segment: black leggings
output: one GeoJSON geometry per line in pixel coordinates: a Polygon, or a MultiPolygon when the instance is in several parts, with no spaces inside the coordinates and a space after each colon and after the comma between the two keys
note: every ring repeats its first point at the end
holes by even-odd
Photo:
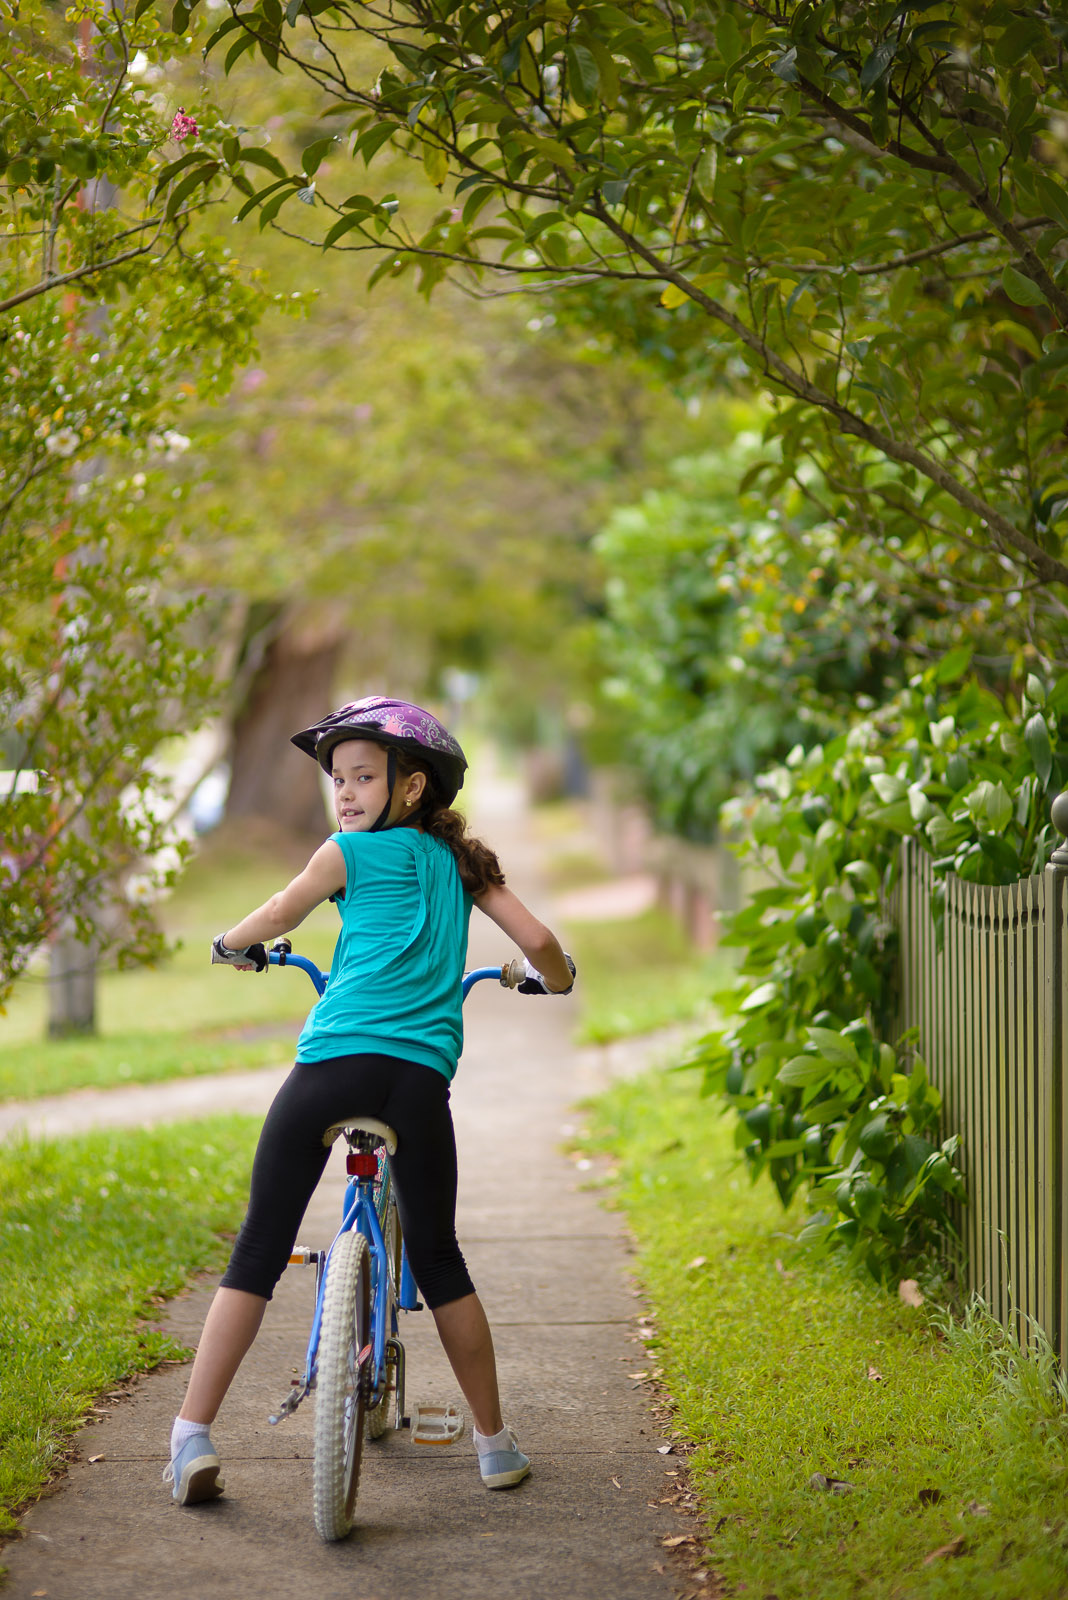
{"type": "Polygon", "coordinates": [[[248,1209],[221,1285],[269,1298],[289,1259],[304,1212],[330,1155],[321,1139],[326,1129],[344,1116],[359,1115],[387,1122],[398,1135],[398,1149],[391,1162],[399,1213],[411,1268],[426,1304],[432,1309],[474,1292],[455,1234],[457,1164],[447,1079],[432,1067],[383,1055],[359,1054],[313,1063],[298,1063],[278,1093],[266,1117],[254,1160],[248,1209]]]}

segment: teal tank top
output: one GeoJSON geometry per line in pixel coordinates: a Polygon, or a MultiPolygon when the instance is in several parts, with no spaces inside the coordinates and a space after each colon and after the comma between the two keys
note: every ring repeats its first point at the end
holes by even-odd
{"type": "Polygon", "coordinates": [[[472,899],[463,888],[453,854],[445,843],[413,828],[399,828],[378,833],[340,832],[331,835],[345,857],[346,885],[335,897],[342,921],[326,991],[309,1014],[298,1041],[297,1062],[310,1063],[356,1053],[382,1053],[428,1065],[452,1080],[463,1044],[461,983],[466,957],[472,899]]]}

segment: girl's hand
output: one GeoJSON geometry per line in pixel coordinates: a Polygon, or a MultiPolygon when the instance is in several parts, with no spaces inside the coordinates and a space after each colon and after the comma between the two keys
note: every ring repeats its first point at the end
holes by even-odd
{"type": "Polygon", "coordinates": [[[525,994],[556,994],[563,995],[570,994],[574,986],[576,968],[573,959],[565,952],[563,956],[572,978],[572,983],[568,988],[557,990],[550,988],[539,971],[525,957],[524,962],[525,977],[517,986],[517,992],[525,994]]]}
{"type": "Polygon", "coordinates": [[[264,971],[269,963],[264,943],[255,943],[240,950],[233,950],[225,945],[223,935],[214,937],[211,948],[211,964],[226,964],[243,971],[264,971]]]}

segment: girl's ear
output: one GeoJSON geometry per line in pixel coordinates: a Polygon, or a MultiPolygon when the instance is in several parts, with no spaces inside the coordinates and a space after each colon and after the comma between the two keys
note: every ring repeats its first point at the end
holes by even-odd
{"type": "Polygon", "coordinates": [[[423,798],[426,787],[426,776],[422,771],[416,771],[407,781],[405,798],[407,804],[413,805],[423,798]]]}

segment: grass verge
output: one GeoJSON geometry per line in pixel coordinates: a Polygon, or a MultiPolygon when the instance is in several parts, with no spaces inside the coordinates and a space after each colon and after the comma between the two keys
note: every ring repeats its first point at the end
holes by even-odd
{"type": "MultiPolygon", "coordinates": [[[[271,969],[266,974],[241,974],[208,964],[209,941],[284,883],[294,862],[277,847],[236,842],[231,835],[229,843],[210,841],[188,868],[173,896],[160,907],[172,954],[157,968],[102,972],[98,982],[98,1036],[57,1041],[45,1038],[47,979],[34,973],[21,980],[0,1023],[0,1099],[28,1099],[85,1087],[102,1087],[283,1063],[292,1058],[296,1035],[316,996],[304,973],[271,969]]],[[[321,965],[329,965],[339,922],[335,907],[319,907],[299,930],[298,948],[321,965]]]]}
{"type": "Polygon", "coordinates": [[[710,1017],[711,994],[728,983],[733,969],[726,954],[703,955],[697,952],[675,919],[664,911],[653,909],[638,916],[607,921],[571,921],[566,927],[566,941],[580,971],[580,982],[575,992],[580,1002],[579,1042],[604,1043],[617,1038],[650,1032],[663,1027],[710,1017]]]}
{"type": "Polygon", "coordinates": [[[176,1294],[194,1273],[221,1266],[228,1250],[222,1234],[237,1227],[243,1208],[259,1119],[227,1116],[140,1132],[96,1132],[68,1140],[0,1144],[0,1230],[5,1264],[0,1293],[0,1537],[15,1531],[14,1510],[34,1498],[61,1462],[67,1445],[95,1397],[127,1376],[184,1353],[174,1340],[153,1328],[149,1322],[162,1298],[176,1294]]]}
{"type": "Polygon", "coordinates": [[[776,1595],[779,1600],[988,1600],[1060,1600],[1068,1590],[1068,1421],[1048,1364],[1024,1360],[982,1316],[945,1324],[850,1276],[838,1261],[816,1262],[791,1254],[787,1221],[769,1189],[750,1186],[733,1150],[731,1133],[714,1102],[700,1099],[695,1073],[652,1076],[616,1086],[592,1105],[587,1150],[612,1157],[614,1191],[638,1242],[640,1275],[654,1308],[656,1330],[648,1349],[650,1374],[671,1397],[679,1433],[694,1443],[690,1466],[715,1577],[706,1592],[776,1595]],[[837,1495],[810,1486],[815,1473],[850,1483],[851,1490],[837,1495]]]}
{"type": "Polygon", "coordinates": [[[270,1029],[267,1037],[246,1040],[175,1033],[133,1034],[54,1041],[44,1044],[14,1046],[0,1051],[0,1101],[35,1098],[86,1088],[157,1082],[172,1078],[281,1065],[292,1056],[297,1028],[281,1025],[270,1029]]]}

